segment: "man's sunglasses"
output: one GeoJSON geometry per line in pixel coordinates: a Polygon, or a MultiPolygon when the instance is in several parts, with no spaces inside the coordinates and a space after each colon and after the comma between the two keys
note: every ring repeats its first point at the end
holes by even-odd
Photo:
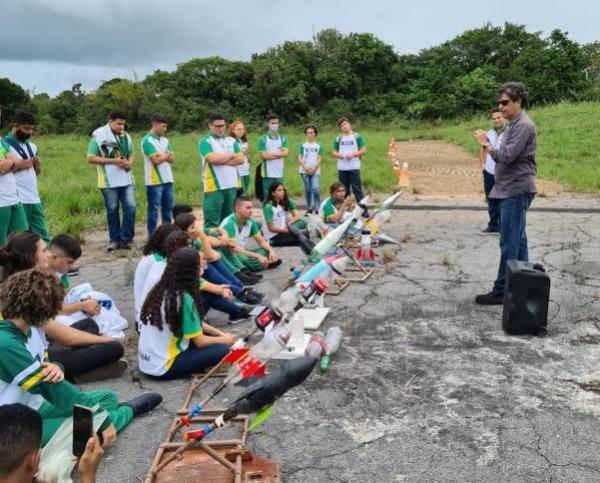
{"type": "Polygon", "coordinates": [[[512,101],[510,99],[506,99],[504,100],[499,100],[499,105],[506,106],[512,101]]]}

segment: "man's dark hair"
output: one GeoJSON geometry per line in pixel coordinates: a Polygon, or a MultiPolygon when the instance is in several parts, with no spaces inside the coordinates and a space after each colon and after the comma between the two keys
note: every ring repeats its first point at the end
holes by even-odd
{"type": "Polygon", "coordinates": [[[246,196],[240,196],[236,198],[234,202],[234,210],[239,204],[247,202],[252,202],[252,199],[246,196]]]}
{"type": "Polygon", "coordinates": [[[315,124],[310,123],[306,125],[304,129],[304,133],[306,134],[307,130],[312,129],[314,132],[316,137],[318,134],[318,129],[315,124]]]}
{"type": "Polygon", "coordinates": [[[12,121],[14,125],[36,125],[36,121],[35,117],[31,112],[27,111],[17,111],[14,115],[12,121]]]}
{"type": "Polygon", "coordinates": [[[496,113],[500,113],[501,112],[499,108],[500,107],[495,107],[491,109],[491,113],[492,115],[496,113]]]}
{"type": "Polygon", "coordinates": [[[522,108],[526,107],[528,103],[528,99],[529,95],[526,89],[524,84],[520,82],[508,82],[501,85],[498,90],[498,96],[505,94],[514,102],[520,99],[522,108]]]}
{"type": "Polygon", "coordinates": [[[266,121],[268,122],[272,120],[279,119],[279,117],[276,113],[270,112],[266,117],[266,121]]]}
{"type": "Polygon", "coordinates": [[[183,213],[190,213],[194,212],[192,206],[185,204],[176,204],[175,206],[174,204],[172,211],[172,215],[173,219],[176,219],[178,215],[182,214],[183,213]]]}
{"type": "Polygon", "coordinates": [[[348,118],[346,117],[339,117],[337,124],[339,128],[343,122],[350,122],[348,118]]]}
{"type": "Polygon", "coordinates": [[[153,113],[151,117],[151,122],[154,123],[161,123],[168,124],[166,117],[165,117],[161,114],[157,113],[153,113]]]}
{"type": "Polygon", "coordinates": [[[207,122],[213,125],[214,121],[221,120],[225,121],[227,119],[226,118],[222,113],[218,112],[210,112],[207,118],[207,122]]]}
{"type": "Polygon", "coordinates": [[[111,121],[113,121],[119,119],[126,120],[127,118],[125,114],[122,111],[114,110],[110,112],[109,115],[108,119],[111,121]]]}
{"type": "Polygon", "coordinates": [[[36,411],[22,404],[17,403],[0,405],[0,454],[3,456],[0,459],[0,478],[5,478],[13,473],[22,463],[25,458],[33,452],[41,448],[42,432],[42,418],[36,411]]]}
{"type": "Polygon", "coordinates": [[[76,260],[80,258],[82,254],[82,250],[81,246],[79,242],[69,235],[65,234],[61,234],[56,236],[51,240],[50,247],[53,248],[57,248],[62,251],[68,256],[74,260],[76,260]]]}

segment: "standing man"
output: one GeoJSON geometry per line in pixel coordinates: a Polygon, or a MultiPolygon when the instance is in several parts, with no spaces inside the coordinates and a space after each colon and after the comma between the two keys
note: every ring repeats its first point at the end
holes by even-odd
{"type": "Polygon", "coordinates": [[[498,273],[491,292],[476,296],[476,303],[484,305],[499,305],[503,303],[506,268],[507,261],[514,259],[521,261],[528,261],[528,251],[526,231],[526,213],[537,192],[534,179],[537,171],[535,158],[536,150],[536,126],[523,110],[527,106],[528,95],[524,85],[518,82],[508,82],[499,87],[499,108],[503,116],[509,122],[504,135],[504,139],[499,148],[493,147],[485,131],[479,129],[475,133],[475,138],[495,162],[495,184],[489,196],[500,201],[500,249],[501,253],[498,273]]]}
{"type": "Polygon", "coordinates": [[[210,113],[208,119],[209,133],[199,141],[199,151],[202,162],[202,171],[204,194],[203,204],[204,222],[205,228],[216,228],[229,215],[233,212],[233,206],[239,184],[237,166],[243,164],[244,158],[239,145],[233,138],[225,135],[226,123],[225,117],[219,113],[210,113]]]}
{"type": "Polygon", "coordinates": [[[130,136],[125,131],[126,115],[119,111],[113,111],[109,114],[108,123],[94,131],[88,147],[87,159],[89,163],[97,166],[97,182],[104,198],[110,241],[106,251],[112,251],[118,249],[129,249],[133,243],[135,224],[136,206],[135,202],[134,179],[131,170],[135,158],[133,145],[130,136]],[[123,215],[121,223],[119,209],[120,202],[123,215]]]}
{"type": "Polygon", "coordinates": [[[141,146],[144,159],[144,165],[147,201],[147,222],[148,238],[155,231],[157,224],[159,207],[161,211],[161,223],[171,223],[172,219],[173,199],[173,177],[171,164],[175,162],[175,158],[171,144],[165,136],[168,126],[166,118],[159,114],[155,113],[151,116],[151,129],[142,139],[141,146]]]}
{"type": "Polygon", "coordinates": [[[3,247],[9,234],[15,231],[24,231],[28,229],[26,215],[23,207],[19,200],[16,178],[14,174],[13,169],[17,161],[15,156],[10,151],[10,147],[4,140],[0,138],[0,247],[3,247]]]}
{"type": "MultiPolygon", "coordinates": [[[[494,177],[495,173],[495,162],[489,153],[488,154],[483,146],[481,146],[479,157],[482,169],[485,195],[488,206],[489,221],[487,226],[481,233],[483,234],[498,233],[500,224],[500,208],[499,200],[490,198],[490,193],[495,183],[494,177]]],[[[500,147],[504,135],[506,124],[503,116],[498,107],[492,109],[491,113],[493,128],[487,132],[487,137],[492,148],[497,149],[500,147]]]]}
{"type": "MultiPolygon", "coordinates": [[[[352,189],[357,204],[364,197],[362,189],[360,172],[361,164],[361,158],[367,151],[365,140],[359,133],[353,132],[351,124],[347,117],[343,117],[338,120],[338,126],[342,133],[334,140],[332,155],[337,158],[338,172],[338,179],[346,187],[346,195],[349,196],[352,189]]],[[[367,218],[369,215],[366,209],[362,215],[367,218]]]]}
{"type": "Polygon", "coordinates": [[[13,171],[15,176],[19,198],[25,212],[29,231],[39,235],[49,245],[50,237],[46,222],[44,209],[39,196],[37,178],[41,171],[41,163],[36,145],[28,141],[33,133],[37,121],[31,112],[21,111],[14,114],[11,132],[5,138],[6,143],[10,146],[11,152],[15,157],[16,162],[13,171]]]}
{"type": "Polygon", "coordinates": [[[279,134],[279,119],[277,114],[271,113],[267,117],[268,132],[259,139],[258,148],[262,161],[261,170],[263,193],[263,201],[266,201],[270,187],[273,182],[278,182],[283,183],[284,173],[284,158],[287,157],[289,150],[289,144],[286,136],[279,134]]]}

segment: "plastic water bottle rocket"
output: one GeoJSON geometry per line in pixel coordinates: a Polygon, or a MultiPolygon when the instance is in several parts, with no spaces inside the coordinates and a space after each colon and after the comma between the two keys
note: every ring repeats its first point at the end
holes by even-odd
{"type": "Polygon", "coordinates": [[[393,244],[400,245],[399,241],[381,232],[380,232],[373,236],[374,241],[375,240],[378,244],[393,244]]]}
{"type": "Polygon", "coordinates": [[[383,225],[388,222],[391,217],[391,210],[383,210],[378,213],[366,222],[365,226],[369,228],[372,236],[374,236],[378,234],[382,226],[383,225]]]}
{"type": "Polygon", "coordinates": [[[311,357],[318,359],[321,355],[323,351],[324,347],[324,334],[321,332],[317,332],[312,335],[308,344],[305,350],[305,355],[311,357]]]}
{"type": "Polygon", "coordinates": [[[360,247],[357,251],[357,259],[361,261],[375,261],[375,252],[372,248],[371,229],[364,227],[361,232],[361,242],[360,247]]]}
{"type": "Polygon", "coordinates": [[[342,330],[338,327],[331,327],[327,332],[325,337],[324,344],[324,353],[320,361],[320,372],[323,373],[327,372],[329,370],[331,363],[331,356],[338,351],[341,344],[342,336],[342,330]]]}
{"type": "Polygon", "coordinates": [[[344,222],[329,232],[324,238],[320,240],[311,252],[308,258],[309,262],[316,262],[331,254],[335,247],[343,238],[350,227],[355,221],[353,218],[349,218],[344,222]]]}
{"type": "Polygon", "coordinates": [[[310,233],[316,233],[320,238],[324,237],[331,231],[331,227],[322,220],[320,216],[313,214],[309,214],[307,217],[307,223],[310,233]]]}
{"type": "Polygon", "coordinates": [[[391,209],[398,200],[402,194],[404,190],[400,190],[384,200],[381,204],[377,205],[371,213],[371,215],[367,221],[367,223],[372,219],[379,213],[385,210],[391,209]]]}

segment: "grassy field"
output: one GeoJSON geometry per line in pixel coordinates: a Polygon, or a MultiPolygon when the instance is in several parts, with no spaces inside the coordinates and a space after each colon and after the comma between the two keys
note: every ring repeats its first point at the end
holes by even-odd
{"type": "MultiPolygon", "coordinates": [[[[531,110],[527,112],[537,125],[538,141],[537,163],[539,176],[563,183],[575,191],[599,192],[600,188],[600,149],[596,145],[600,131],[600,103],[588,102],[586,103],[563,103],[531,110]]],[[[476,154],[479,147],[474,143],[472,132],[479,127],[485,128],[489,125],[488,116],[481,116],[467,121],[442,124],[438,126],[422,126],[399,132],[398,139],[442,139],[459,145],[476,154]]]]}
{"type": "MultiPolygon", "coordinates": [[[[40,136],[35,139],[43,159],[43,172],[40,178],[40,189],[52,233],[67,232],[79,236],[86,228],[105,225],[103,202],[96,184],[95,168],[86,162],[87,137],[66,135],[62,136],[40,136]]],[[[576,104],[561,104],[531,110],[529,114],[538,126],[538,164],[540,176],[564,183],[576,191],[600,191],[600,152],[596,144],[600,131],[600,103],[580,103],[576,104]]],[[[390,138],[407,139],[443,139],[462,146],[474,153],[478,152],[471,133],[478,127],[486,128],[490,124],[486,115],[466,121],[443,123],[439,125],[404,125],[379,129],[358,129],[367,140],[368,152],[363,162],[363,184],[367,191],[392,191],[397,183],[387,159],[387,149],[390,138]]],[[[197,152],[197,142],[203,132],[183,134],[171,133],[169,137],[177,154],[177,161],[174,166],[176,201],[200,206],[202,198],[199,158],[197,152]]],[[[293,195],[302,195],[302,183],[297,171],[296,150],[303,137],[299,129],[284,133],[289,137],[291,151],[285,170],[286,185],[293,195]]],[[[139,144],[143,133],[132,133],[138,156],[134,168],[137,186],[138,220],[145,220],[146,204],[143,173],[143,160],[139,152],[139,144]]],[[[322,163],[321,190],[324,194],[329,184],[337,178],[335,160],[328,154],[322,163]]],[[[322,131],[318,139],[329,153],[337,131],[322,131]]],[[[256,150],[258,134],[254,134],[250,140],[253,169],[259,159],[256,150]]]]}
{"type": "MultiPolygon", "coordinates": [[[[77,236],[86,228],[105,225],[104,205],[100,191],[96,186],[96,168],[86,162],[86,151],[89,137],[66,135],[62,136],[41,136],[34,138],[43,160],[43,171],[39,179],[40,192],[44,203],[50,228],[52,233],[67,232],[77,236]]],[[[176,162],[173,166],[175,181],[175,202],[201,206],[202,200],[200,161],[197,150],[197,142],[203,133],[190,133],[186,134],[170,133],[169,137],[177,156],[176,162]]],[[[361,130],[368,144],[368,151],[363,164],[363,183],[367,189],[375,191],[391,191],[397,182],[387,158],[388,141],[395,133],[391,130],[361,130]]],[[[302,182],[299,175],[296,155],[297,147],[303,140],[303,135],[299,132],[286,133],[290,143],[290,155],[285,165],[285,177],[287,189],[294,195],[303,195],[302,182]]],[[[139,146],[143,133],[132,133],[137,156],[134,166],[134,174],[136,182],[137,214],[138,221],[144,221],[146,213],[146,200],[144,184],[143,161],[139,146]]],[[[337,179],[336,161],[328,153],[322,162],[321,191],[325,192],[330,184],[337,179]]],[[[254,168],[257,164],[259,157],[256,151],[258,134],[250,137],[252,173],[251,182],[254,178],[254,168]]],[[[327,151],[331,151],[331,146],[336,135],[334,131],[320,133],[319,140],[327,151]]]]}

